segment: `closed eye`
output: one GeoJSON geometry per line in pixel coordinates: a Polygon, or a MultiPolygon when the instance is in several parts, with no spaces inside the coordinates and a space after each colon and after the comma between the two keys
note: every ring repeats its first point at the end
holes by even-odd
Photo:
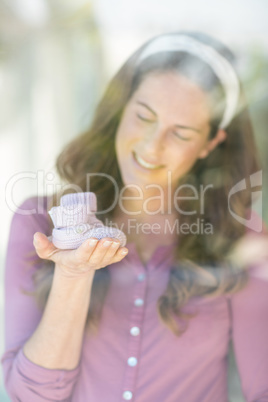
{"type": "Polygon", "coordinates": [[[173,131],[172,133],[178,138],[184,141],[190,141],[191,139],[191,138],[183,136],[181,133],[175,132],[173,131]]]}
{"type": "MultiPolygon", "coordinates": [[[[184,141],[188,141],[192,139],[184,136],[180,133],[173,131],[172,134],[173,134],[179,139],[183,140],[184,141]]],[[[147,118],[137,113],[136,116],[137,116],[139,120],[149,123],[154,123],[154,120],[150,119],[147,118]]]]}
{"type": "Polygon", "coordinates": [[[154,120],[146,118],[139,114],[137,114],[137,117],[141,120],[147,122],[154,122],[154,120]]]}

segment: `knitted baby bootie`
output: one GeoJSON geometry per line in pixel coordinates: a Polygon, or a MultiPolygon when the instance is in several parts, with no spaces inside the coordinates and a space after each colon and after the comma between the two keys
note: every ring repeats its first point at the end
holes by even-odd
{"type": "Polygon", "coordinates": [[[100,220],[96,218],[95,214],[97,210],[97,203],[95,194],[91,192],[85,192],[83,193],[75,193],[63,195],[60,200],[60,206],[51,208],[48,212],[50,215],[54,225],[51,238],[52,241],[55,246],[60,249],[77,249],[87,238],[96,238],[99,240],[105,237],[108,237],[118,239],[122,248],[126,243],[126,237],[124,233],[117,228],[105,226],[100,220]]]}

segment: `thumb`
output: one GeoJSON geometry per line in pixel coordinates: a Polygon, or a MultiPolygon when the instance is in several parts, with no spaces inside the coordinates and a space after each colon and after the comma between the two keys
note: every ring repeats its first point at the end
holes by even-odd
{"type": "Polygon", "coordinates": [[[50,258],[58,249],[54,246],[52,242],[50,242],[46,235],[40,232],[35,232],[33,240],[33,244],[39,257],[43,259],[50,259],[50,258]]]}

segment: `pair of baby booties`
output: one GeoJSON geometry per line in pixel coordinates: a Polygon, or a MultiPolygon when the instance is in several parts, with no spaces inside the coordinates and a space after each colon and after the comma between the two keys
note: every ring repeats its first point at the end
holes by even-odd
{"type": "Polygon", "coordinates": [[[66,194],[61,197],[59,206],[51,208],[48,212],[54,225],[51,238],[53,244],[60,249],[77,249],[83,242],[89,238],[96,238],[99,240],[106,237],[118,239],[122,248],[126,243],[126,237],[124,233],[117,228],[105,226],[95,215],[97,211],[97,204],[96,195],[92,192],[82,192],[80,193],[76,193],[66,194]]]}

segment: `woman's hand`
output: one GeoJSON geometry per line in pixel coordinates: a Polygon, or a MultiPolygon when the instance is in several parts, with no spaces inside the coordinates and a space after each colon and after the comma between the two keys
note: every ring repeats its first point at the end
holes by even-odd
{"type": "Polygon", "coordinates": [[[80,276],[104,267],[113,263],[121,261],[126,256],[128,252],[127,248],[123,247],[119,247],[120,243],[117,239],[105,238],[98,240],[94,238],[87,239],[79,248],[72,250],[62,250],[55,247],[43,233],[37,232],[35,234],[33,243],[37,253],[40,258],[54,261],[55,263],[60,269],[64,275],[73,277],[80,276]]]}
{"type": "Polygon", "coordinates": [[[250,266],[256,264],[260,264],[268,260],[268,234],[263,235],[253,234],[247,234],[238,241],[235,244],[233,248],[229,254],[231,261],[238,265],[243,267],[250,266]]]}

